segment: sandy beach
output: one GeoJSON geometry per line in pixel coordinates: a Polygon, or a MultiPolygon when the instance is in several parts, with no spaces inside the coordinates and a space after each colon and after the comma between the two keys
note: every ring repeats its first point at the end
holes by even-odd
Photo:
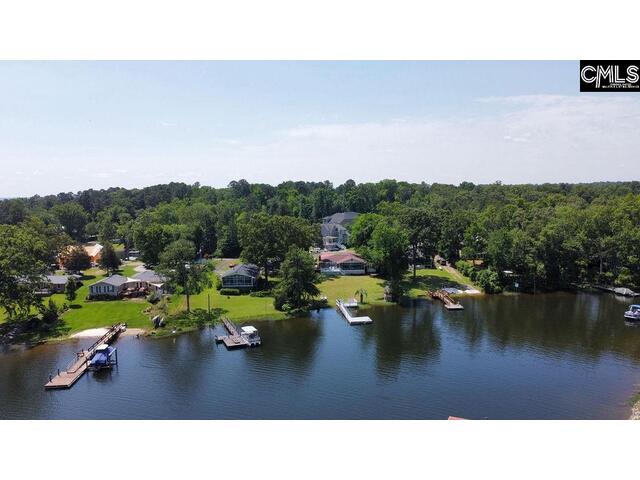
{"type": "MultiPolygon", "coordinates": [[[[108,328],[104,328],[96,328],[84,330],[76,333],[70,336],[70,338],[85,338],[100,337],[108,332],[108,328]]],[[[132,336],[145,334],[146,330],[138,328],[128,328],[119,335],[121,336],[132,336]]]]}

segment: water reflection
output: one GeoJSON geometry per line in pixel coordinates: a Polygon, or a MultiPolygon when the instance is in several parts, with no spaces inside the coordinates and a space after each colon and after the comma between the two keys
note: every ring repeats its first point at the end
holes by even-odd
{"type": "Polygon", "coordinates": [[[350,326],[333,308],[311,313],[310,317],[270,322],[250,322],[258,327],[264,346],[231,352],[214,343],[214,328],[163,339],[123,338],[117,342],[119,365],[114,370],[86,374],[70,391],[44,391],[43,386],[49,373],[68,363],[75,352],[91,339],[0,353],[0,418],[444,418],[451,413],[474,418],[622,418],[629,413],[627,402],[640,380],[640,327],[625,324],[622,315],[628,304],[611,295],[557,293],[548,295],[506,295],[462,299],[465,310],[452,312],[429,300],[416,300],[401,306],[374,307],[366,311],[375,321],[369,325],[350,326]]]}
{"type": "Polygon", "coordinates": [[[373,324],[364,326],[361,336],[363,345],[375,345],[376,372],[385,377],[393,377],[398,374],[403,363],[407,363],[424,370],[431,364],[437,361],[441,348],[440,332],[436,324],[436,320],[429,305],[417,303],[413,303],[408,306],[402,307],[384,307],[372,309],[367,312],[374,320],[373,324]]]}

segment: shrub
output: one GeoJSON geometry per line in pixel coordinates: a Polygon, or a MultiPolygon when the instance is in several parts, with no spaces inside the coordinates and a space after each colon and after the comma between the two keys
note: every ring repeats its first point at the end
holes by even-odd
{"type": "Polygon", "coordinates": [[[268,291],[254,291],[250,293],[249,296],[253,297],[257,297],[261,298],[268,297],[272,296],[272,292],[268,291]]]}
{"type": "Polygon", "coordinates": [[[220,292],[221,295],[234,296],[240,295],[240,290],[235,288],[222,288],[221,287],[220,292]]]}
{"type": "Polygon", "coordinates": [[[500,282],[499,275],[494,271],[489,269],[485,269],[477,272],[475,280],[481,288],[487,293],[498,293],[502,292],[503,288],[500,282]]]}
{"type": "Polygon", "coordinates": [[[152,304],[155,304],[159,302],[161,298],[161,295],[158,294],[158,292],[154,291],[147,296],[147,301],[152,304]]]}
{"type": "Polygon", "coordinates": [[[472,262],[468,261],[460,260],[456,263],[456,267],[463,275],[473,279],[472,277],[476,271],[475,267],[473,266],[472,262]]]}

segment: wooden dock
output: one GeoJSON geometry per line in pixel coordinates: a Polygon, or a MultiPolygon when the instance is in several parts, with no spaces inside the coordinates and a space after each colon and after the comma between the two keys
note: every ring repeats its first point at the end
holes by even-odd
{"type": "Polygon", "coordinates": [[[126,330],[126,324],[118,324],[112,326],[108,331],[88,348],[76,353],[76,358],[62,371],[58,370],[57,376],[50,375],[49,381],[44,385],[45,389],[64,389],[71,388],[88,369],[89,365],[89,361],[92,357],[99,345],[112,343],[122,331],[126,330]]]}
{"type": "Polygon", "coordinates": [[[451,310],[462,310],[465,308],[461,304],[453,300],[449,294],[449,293],[443,290],[438,290],[436,291],[428,291],[428,293],[433,299],[437,299],[443,302],[446,309],[451,310]]]}
{"type": "Polygon", "coordinates": [[[239,332],[237,327],[227,318],[223,318],[222,321],[224,326],[228,333],[228,335],[220,336],[216,336],[215,339],[216,343],[223,343],[227,349],[233,349],[249,347],[262,344],[260,338],[256,335],[255,337],[251,336],[248,337],[239,332]]]}
{"type": "Polygon", "coordinates": [[[342,300],[336,300],[336,304],[339,310],[343,315],[349,324],[353,325],[358,324],[366,324],[374,322],[370,317],[366,316],[358,317],[353,317],[347,308],[342,300]]]}

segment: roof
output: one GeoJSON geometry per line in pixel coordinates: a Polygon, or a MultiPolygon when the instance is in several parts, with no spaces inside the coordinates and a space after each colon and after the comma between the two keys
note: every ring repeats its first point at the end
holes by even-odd
{"type": "Polygon", "coordinates": [[[358,255],[351,252],[343,251],[338,252],[324,252],[320,254],[320,261],[330,261],[339,264],[349,261],[353,261],[357,262],[366,263],[364,259],[358,255]]]}
{"type": "Polygon", "coordinates": [[[323,237],[330,236],[335,236],[334,233],[342,232],[342,231],[346,232],[346,228],[338,223],[322,223],[321,226],[321,234],[323,237]]]}
{"type": "Polygon", "coordinates": [[[255,327],[251,326],[244,326],[246,327],[241,327],[241,329],[243,333],[247,333],[249,334],[257,332],[257,330],[255,327]]]}
{"type": "Polygon", "coordinates": [[[221,276],[224,277],[231,275],[238,275],[249,276],[257,279],[260,270],[259,267],[253,264],[240,264],[221,274],[221,276]]]}
{"type": "Polygon", "coordinates": [[[66,275],[47,275],[46,277],[48,281],[52,284],[59,285],[66,285],[70,276],[66,275]]]}
{"type": "Polygon", "coordinates": [[[103,279],[96,282],[93,285],[104,283],[115,286],[119,286],[125,284],[126,282],[130,280],[128,278],[121,275],[116,274],[103,279]]]}
{"type": "Polygon", "coordinates": [[[359,214],[356,212],[339,212],[332,215],[323,218],[323,223],[336,223],[342,225],[348,224],[352,223],[359,214]]]}
{"type": "Polygon", "coordinates": [[[150,283],[164,283],[167,279],[153,270],[145,270],[136,274],[131,278],[138,280],[146,281],[150,283]]]}
{"type": "Polygon", "coordinates": [[[88,245],[84,245],[83,247],[89,256],[93,257],[100,253],[103,248],[102,244],[97,243],[96,244],[88,245]]]}

